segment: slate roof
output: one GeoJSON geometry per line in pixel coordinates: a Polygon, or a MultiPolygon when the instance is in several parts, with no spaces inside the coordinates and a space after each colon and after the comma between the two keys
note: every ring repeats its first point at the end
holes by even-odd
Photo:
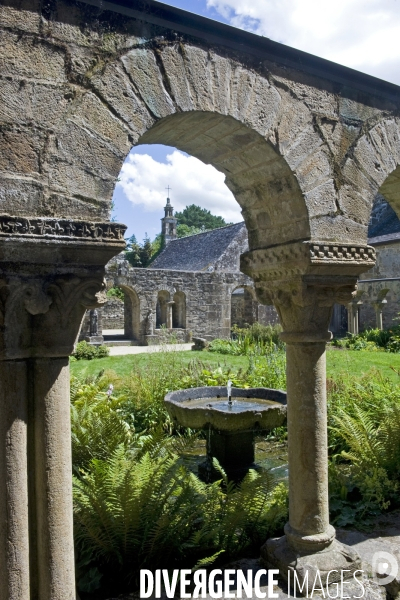
{"type": "Polygon", "coordinates": [[[212,267],[245,226],[244,221],[236,224],[231,225],[205,232],[170,241],[166,247],[153,262],[149,265],[148,269],[165,269],[181,271],[206,271],[208,267],[212,267]]]}
{"type": "Polygon", "coordinates": [[[375,206],[372,212],[371,219],[368,230],[368,238],[375,238],[391,234],[400,233],[400,220],[395,212],[388,203],[382,201],[376,212],[376,216],[374,215],[375,211],[375,206]]]}

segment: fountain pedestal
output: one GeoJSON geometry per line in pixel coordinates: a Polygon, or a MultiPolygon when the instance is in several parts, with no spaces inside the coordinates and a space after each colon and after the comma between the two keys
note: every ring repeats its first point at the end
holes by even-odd
{"type": "Polygon", "coordinates": [[[225,387],[216,386],[188,389],[169,393],[165,398],[166,406],[171,417],[179,424],[194,429],[203,429],[207,431],[207,459],[199,468],[199,474],[206,482],[220,478],[220,473],[213,467],[212,458],[216,457],[229,479],[237,481],[243,478],[250,468],[255,468],[254,435],[256,431],[267,431],[282,425],[286,419],[286,392],[265,388],[242,389],[232,388],[232,404],[228,403],[225,387]]]}
{"type": "Polygon", "coordinates": [[[229,479],[236,481],[242,479],[246,474],[250,468],[257,468],[255,464],[254,435],[254,431],[222,431],[210,430],[207,439],[207,456],[206,461],[200,465],[198,470],[201,478],[206,481],[210,481],[214,479],[220,478],[220,474],[214,468],[212,462],[212,458],[216,458],[226,473],[229,479]]]}

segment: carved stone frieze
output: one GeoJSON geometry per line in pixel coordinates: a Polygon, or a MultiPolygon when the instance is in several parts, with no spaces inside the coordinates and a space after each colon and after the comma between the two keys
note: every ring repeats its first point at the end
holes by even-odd
{"type": "Polygon", "coordinates": [[[51,239],[74,239],[106,242],[112,242],[116,240],[123,240],[126,226],[119,223],[110,222],[104,223],[77,221],[66,219],[23,217],[17,217],[6,215],[0,215],[0,237],[18,236],[25,237],[35,237],[51,239]]]}
{"type": "Polygon", "coordinates": [[[250,251],[241,255],[241,270],[256,281],[268,280],[285,279],[308,273],[322,274],[357,275],[375,265],[375,249],[369,246],[348,246],[341,244],[306,242],[296,242],[289,244],[263,249],[250,251]]]}

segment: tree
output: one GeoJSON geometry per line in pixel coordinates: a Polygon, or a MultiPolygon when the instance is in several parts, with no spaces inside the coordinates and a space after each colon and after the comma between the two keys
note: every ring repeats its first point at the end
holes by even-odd
{"type": "Polygon", "coordinates": [[[153,254],[153,250],[152,243],[146,232],[143,242],[143,243],[140,249],[140,256],[141,262],[143,267],[147,267],[151,261],[151,259],[153,254]]]}
{"type": "Polygon", "coordinates": [[[127,241],[126,258],[133,267],[147,267],[155,257],[156,251],[158,253],[161,242],[159,234],[152,243],[146,232],[142,245],[138,243],[134,234],[127,241]]]}
{"type": "Polygon", "coordinates": [[[133,267],[142,267],[141,258],[141,246],[137,243],[136,236],[132,235],[127,241],[126,258],[133,267]]]}
{"type": "Polygon", "coordinates": [[[177,237],[180,238],[199,233],[205,230],[194,226],[190,226],[185,224],[179,224],[177,227],[177,237]]]}
{"type": "Polygon", "coordinates": [[[176,212],[175,215],[178,221],[178,226],[183,225],[196,228],[199,230],[208,230],[226,226],[228,223],[220,216],[215,216],[208,210],[193,204],[188,206],[181,212],[176,212]]]}

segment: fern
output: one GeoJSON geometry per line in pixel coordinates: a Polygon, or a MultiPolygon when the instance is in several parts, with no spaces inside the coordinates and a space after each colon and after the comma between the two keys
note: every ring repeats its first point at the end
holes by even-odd
{"type": "Polygon", "coordinates": [[[205,484],[180,464],[179,457],[169,449],[157,450],[157,443],[151,451],[133,450],[129,457],[123,445],[116,448],[107,461],[94,459],[86,470],[82,470],[74,478],[74,505],[76,546],[79,555],[89,555],[106,580],[119,574],[121,582],[137,581],[139,568],[169,568],[209,564],[221,554],[232,557],[256,547],[271,533],[281,526],[287,515],[286,488],[282,485],[275,487],[271,476],[264,477],[254,472],[248,475],[238,489],[229,482],[225,490],[222,480],[211,484],[205,484]]]}

